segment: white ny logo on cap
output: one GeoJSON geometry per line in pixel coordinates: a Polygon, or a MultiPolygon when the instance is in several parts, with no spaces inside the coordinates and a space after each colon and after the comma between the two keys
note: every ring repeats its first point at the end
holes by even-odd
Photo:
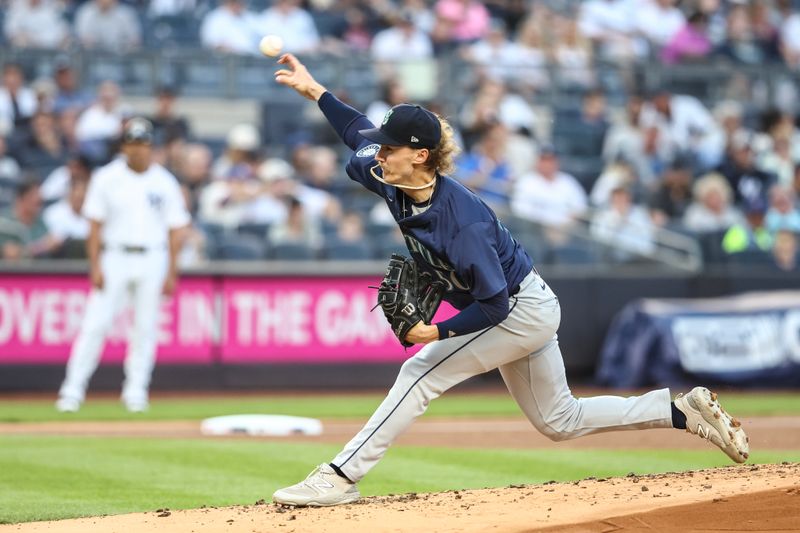
{"type": "Polygon", "coordinates": [[[417,137],[413,136],[411,136],[411,142],[419,142],[419,139],[417,137]]]}

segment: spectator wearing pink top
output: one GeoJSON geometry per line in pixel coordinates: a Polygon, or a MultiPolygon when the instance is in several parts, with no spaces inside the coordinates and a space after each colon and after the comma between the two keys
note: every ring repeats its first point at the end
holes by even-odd
{"type": "Polygon", "coordinates": [[[470,43],[485,37],[489,29],[490,15],[483,3],[473,0],[439,0],[435,7],[437,22],[441,30],[448,36],[450,41],[461,43],[470,43]]]}
{"type": "Polygon", "coordinates": [[[706,14],[697,12],[690,16],[685,26],[675,34],[662,51],[661,57],[663,63],[670,64],[702,59],[708,56],[712,49],[712,44],[707,34],[708,18],[706,14]]]}

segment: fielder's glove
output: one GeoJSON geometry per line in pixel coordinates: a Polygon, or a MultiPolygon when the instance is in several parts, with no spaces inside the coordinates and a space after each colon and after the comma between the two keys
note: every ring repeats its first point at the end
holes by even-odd
{"type": "Polygon", "coordinates": [[[381,307],[394,333],[398,338],[403,346],[407,348],[414,344],[405,340],[408,331],[421,321],[429,324],[442,300],[445,286],[442,282],[433,280],[430,274],[424,272],[420,274],[414,260],[398,254],[392,254],[386,273],[378,289],[378,301],[377,305],[381,307]]]}

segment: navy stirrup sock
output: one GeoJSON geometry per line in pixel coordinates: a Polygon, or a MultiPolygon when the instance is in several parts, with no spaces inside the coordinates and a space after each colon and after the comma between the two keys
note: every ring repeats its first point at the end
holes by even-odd
{"type": "Polygon", "coordinates": [[[687,420],[686,415],[676,407],[674,402],[671,402],[672,424],[674,428],[681,429],[686,429],[687,425],[686,426],[687,420]]]}

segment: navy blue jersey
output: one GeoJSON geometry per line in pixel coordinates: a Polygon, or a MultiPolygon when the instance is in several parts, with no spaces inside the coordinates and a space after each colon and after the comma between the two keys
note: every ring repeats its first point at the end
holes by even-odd
{"type": "Polygon", "coordinates": [[[409,251],[421,269],[427,271],[446,284],[445,300],[460,310],[476,300],[485,300],[501,292],[505,287],[510,294],[532,269],[532,260],[497,218],[494,212],[478,197],[452,178],[438,175],[429,209],[415,215],[410,211],[414,201],[397,188],[380,182],[371,176],[371,171],[382,177],[381,170],[373,158],[380,147],[363,140],[345,168],[350,178],[361,183],[369,189],[383,197],[403,233],[409,251]]]}
{"type": "Polygon", "coordinates": [[[466,310],[447,322],[444,331],[439,327],[442,338],[474,331],[479,327],[497,324],[508,315],[508,295],[513,294],[533,267],[532,260],[482,200],[454,179],[438,175],[432,198],[417,207],[430,206],[419,214],[412,213],[413,200],[396,187],[382,183],[373,177],[373,173],[382,178],[382,170],[374,158],[380,148],[359,134],[358,130],[372,128],[372,123],[362,114],[339,101],[328,92],[319,99],[319,106],[342,139],[354,152],[345,168],[349,177],[384,198],[403,234],[410,252],[420,268],[447,284],[444,299],[456,308],[466,310]]]}

